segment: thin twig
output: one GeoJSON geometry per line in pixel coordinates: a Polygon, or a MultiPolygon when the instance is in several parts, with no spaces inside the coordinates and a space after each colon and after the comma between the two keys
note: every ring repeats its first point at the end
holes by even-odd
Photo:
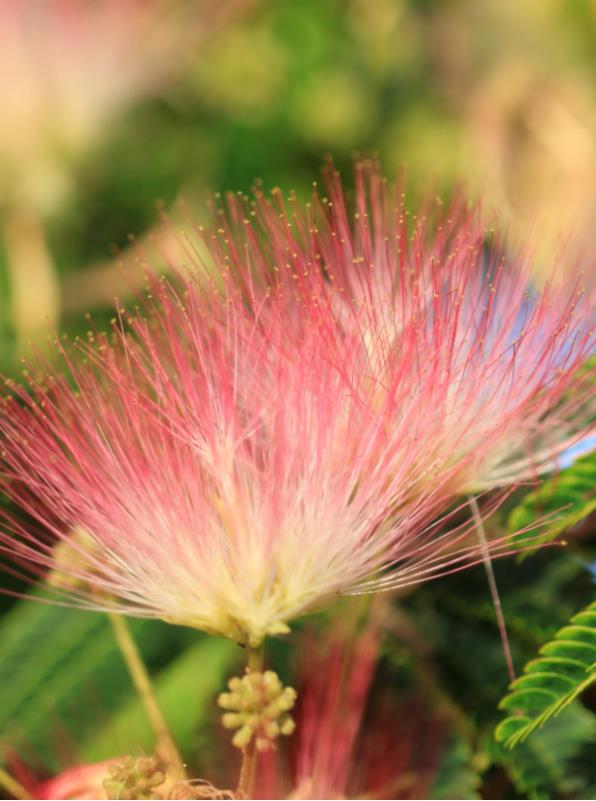
{"type": "Polygon", "coordinates": [[[142,700],[148,716],[157,737],[157,750],[179,779],[183,781],[188,780],[184,764],[169,728],[157,701],[148,672],[125,619],[120,615],[113,613],[108,613],[108,617],[112,625],[118,645],[121,651],[134,685],[142,700]]]}
{"type": "Polygon", "coordinates": [[[482,548],[482,556],[491,595],[494,607],[508,673],[510,682],[512,682],[516,677],[505,620],[493,568],[484,527],[479,508],[475,497],[469,496],[469,503],[472,513],[478,538],[482,548]]]}
{"type": "Polygon", "coordinates": [[[27,801],[33,797],[22,784],[12,777],[7,771],[0,767],[0,786],[4,787],[10,794],[21,801],[27,801]]]}

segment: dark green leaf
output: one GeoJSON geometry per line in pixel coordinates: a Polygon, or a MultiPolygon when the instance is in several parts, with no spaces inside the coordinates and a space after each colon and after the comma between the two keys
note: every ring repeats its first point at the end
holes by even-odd
{"type": "Polygon", "coordinates": [[[596,626],[585,625],[591,621],[596,608],[596,601],[571,619],[571,624],[560,629],[553,640],[541,648],[542,656],[528,663],[522,676],[512,682],[509,694],[502,699],[499,707],[513,714],[500,723],[496,730],[496,738],[510,749],[524,740],[533,732],[564,709],[582,692],[596,680],[596,626]],[[584,625],[577,625],[580,619],[584,625]]]}
{"type": "Polygon", "coordinates": [[[572,527],[596,510],[596,451],[577,460],[572,466],[547,480],[536,490],[525,496],[519,505],[512,510],[508,519],[508,528],[512,531],[517,531],[531,527],[540,519],[546,517],[549,521],[536,540],[536,529],[516,535],[512,542],[524,548],[530,539],[534,540],[531,551],[541,544],[552,541],[562,532],[572,527]]]}

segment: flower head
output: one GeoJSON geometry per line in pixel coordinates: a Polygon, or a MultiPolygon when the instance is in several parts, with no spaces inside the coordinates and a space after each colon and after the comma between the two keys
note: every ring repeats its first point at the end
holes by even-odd
{"type": "Polygon", "coordinates": [[[0,184],[6,193],[15,186],[21,194],[20,202],[47,205],[65,189],[64,163],[85,153],[121,111],[155,91],[180,63],[180,49],[196,27],[180,10],[159,0],[103,0],[99,2],[78,2],[74,0],[7,0],[0,4],[0,94],[3,112],[3,123],[0,129],[0,184]]]}
{"type": "Polygon", "coordinates": [[[66,767],[54,776],[41,780],[31,771],[27,765],[14,754],[9,754],[9,760],[10,772],[24,789],[30,794],[26,797],[45,799],[106,799],[103,783],[109,771],[113,765],[117,764],[118,760],[107,760],[102,762],[76,765],[66,767]]]}
{"type": "Polygon", "coordinates": [[[299,698],[296,710],[296,734],[274,755],[261,755],[257,797],[305,799],[378,798],[426,798],[445,752],[449,723],[445,710],[433,709],[416,695],[397,700],[386,695],[379,698],[373,683],[379,662],[382,633],[370,618],[360,632],[348,632],[344,626],[332,625],[331,631],[324,639],[311,630],[302,634],[300,643],[302,656],[298,673],[299,698]]]}
{"type": "MultiPolygon", "coordinates": [[[[136,315],[119,314],[111,335],[92,334],[83,349],[86,365],[65,352],[70,375],[14,387],[1,416],[6,492],[27,511],[34,524],[12,521],[12,531],[2,535],[3,549],[31,572],[44,574],[48,568],[70,574],[70,581],[52,583],[72,603],[163,618],[256,645],[267,635],[285,632],[289,621],[335,594],[405,586],[479,562],[482,547],[469,538],[469,525],[447,525],[441,517],[515,431],[531,449],[535,442],[524,434],[560,404],[588,347],[584,315],[574,312],[576,301],[543,290],[520,329],[522,275],[509,279],[499,262],[494,279],[487,271],[477,220],[468,216],[431,232],[407,232],[402,205],[394,211],[379,183],[357,191],[358,217],[353,232],[338,200],[289,215],[260,200],[254,216],[232,220],[241,232],[213,235],[222,275],[206,284],[178,273],[171,283],[150,278],[150,299],[136,315]],[[75,529],[85,535],[71,540],[67,552],[55,546],[75,529]]],[[[493,554],[508,552],[506,539],[491,542],[493,554]]]]}
{"type": "MultiPolygon", "coordinates": [[[[312,306],[313,298],[333,312],[334,324],[364,347],[370,371],[390,385],[396,358],[408,359],[405,349],[413,336],[421,371],[436,371],[436,384],[447,391],[440,409],[453,436],[453,455],[457,460],[463,451],[475,454],[464,491],[475,492],[528,480],[557,467],[557,457],[582,436],[590,434],[590,412],[595,413],[592,385],[594,365],[589,369],[583,365],[594,346],[594,292],[586,290],[577,257],[569,256],[570,265],[551,264],[550,281],[535,283],[531,251],[509,245],[498,233],[485,227],[479,208],[466,207],[458,196],[446,209],[441,200],[427,204],[418,215],[409,212],[399,185],[388,186],[374,163],[356,163],[356,191],[351,214],[338,174],[331,165],[326,172],[326,195],[315,189],[312,202],[301,208],[293,196],[286,204],[277,189],[270,201],[258,190],[252,203],[237,195],[229,195],[227,211],[220,209],[219,235],[206,239],[215,260],[233,271],[242,258],[241,244],[245,243],[255,267],[250,276],[250,291],[263,291],[263,286],[285,282],[288,306],[312,306]],[[488,436],[492,446],[483,446],[488,436]]],[[[245,265],[236,278],[245,282],[249,269],[245,265]]]]}

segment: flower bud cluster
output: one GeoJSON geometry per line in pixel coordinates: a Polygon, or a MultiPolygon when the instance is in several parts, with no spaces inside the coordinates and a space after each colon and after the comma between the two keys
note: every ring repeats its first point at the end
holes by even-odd
{"type": "Polygon", "coordinates": [[[272,671],[250,671],[243,678],[233,677],[228,684],[230,692],[223,693],[219,696],[218,703],[226,711],[222,718],[224,727],[237,730],[232,742],[237,748],[244,749],[254,740],[257,750],[262,752],[270,750],[274,747],[274,741],[281,735],[291,735],[295,728],[295,723],[289,712],[294,707],[297,692],[291,687],[284,687],[276,673],[272,671]]]}
{"type": "Polygon", "coordinates": [[[164,767],[156,757],[137,757],[127,756],[120,763],[110,766],[108,770],[108,776],[103,783],[104,790],[108,799],[147,799],[151,800],[162,798],[163,794],[156,793],[157,788],[164,784],[166,777],[164,767]]]}

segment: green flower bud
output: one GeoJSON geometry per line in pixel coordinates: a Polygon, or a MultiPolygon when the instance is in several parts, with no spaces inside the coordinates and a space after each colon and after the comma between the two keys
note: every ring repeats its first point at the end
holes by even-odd
{"type": "Polygon", "coordinates": [[[277,738],[281,735],[289,735],[295,730],[295,723],[288,713],[294,706],[297,695],[292,687],[284,687],[276,673],[272,671],[249,671],[241,678],[235,677],[228,682],[229,692],[223,693],[219,696],[218,703],[226,712],[222,717],[222,722],[225,728],[238,728],[231,742],[242,750],[254,741],[257,750],[264,751],[272,749],[277,738]]]}
{"type": "Polygon", "coordinates": [[[108,777],[102,782],[107,799],[153,800],[164,796],[155,792],[157,788],[164,784],[166,777],[163,765],[155,757],[143,757],[135,758],[131,756],[127,756],[118,764],[108,767],[108,777]]]}

